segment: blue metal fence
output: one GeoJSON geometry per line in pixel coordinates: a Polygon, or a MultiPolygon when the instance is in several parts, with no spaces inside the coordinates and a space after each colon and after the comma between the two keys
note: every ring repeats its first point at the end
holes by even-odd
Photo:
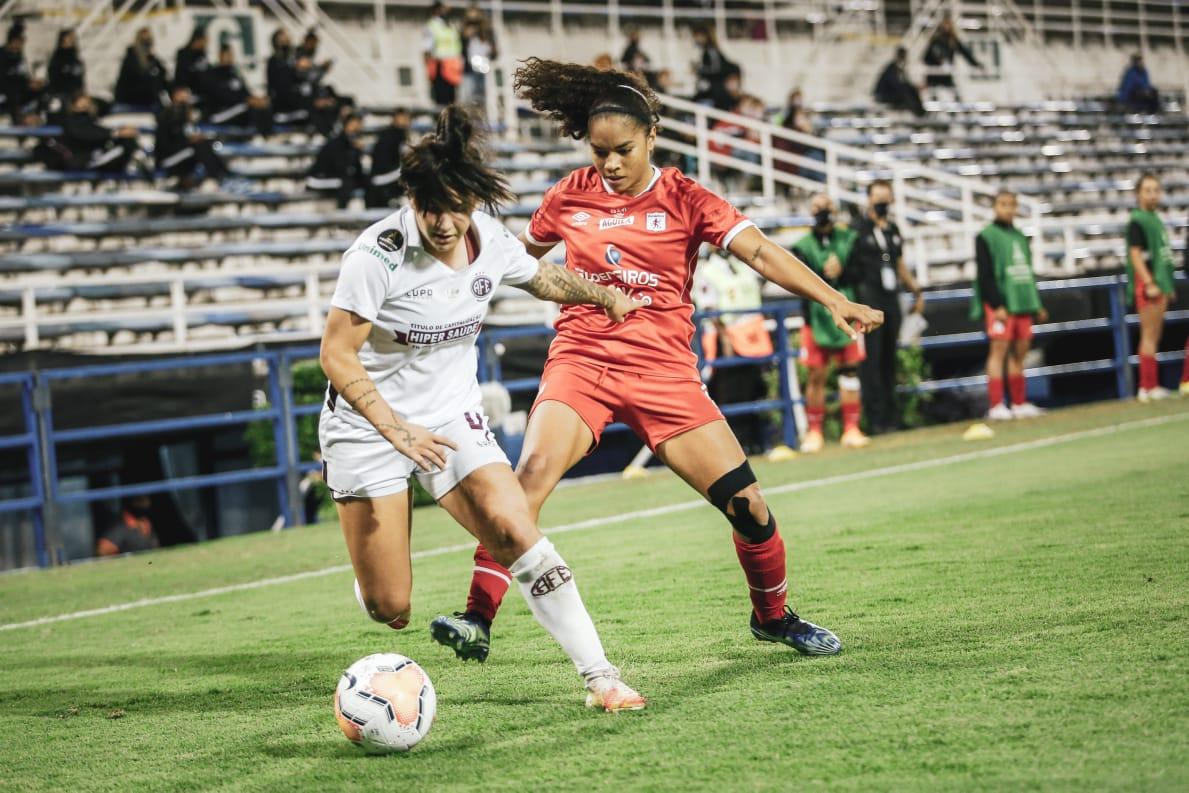
{"type": "MultiPolygon", "coordinates": [[[[60,504],[85,503],[136,495],[269,480],[274,481],[284,524],[295,525],[301,518],[299,476],[320,466],[316,461],[299,459],[297,419],[318,414],[322,403],[295,405],[292,377],[293,363],[318,357],[318,346],[310,345],[281,350],[209,355],[152,361],[108,364],[0,375],[0,386],[19,386],[24,432],[0,438],[0,449],[25,449],[30,471],[29,495],[0,501],[0,513],[23,511],[31,512],[37,563],[43,567],[54,561],[54,510],[60,504]],[[269,404],[266,408],[59,430],[54,428],[52,385],[57,382],[99,377],[254,363],[267,365],[269,404]],[[243,425],[259,421],[271,421],[277,456],[270,466],[140,483],[63,492],[58,470],[59,447],[70,444],[190,430],[243,425]]],[[[1048,376],[1113,371],[1119,398],[1131,396],[1130,328],[1139,320],[1125,311],[1122,278],[1111,276],[1042,283],[1041,291],[1104,290],[1108,293],[1109,316],[1040,325],[1035,330],[1039,339],[1064,334],[1110,331],[1114,350],[1111,358],[1035,368],[1026,373],[1031,376],[1048,376]]],[[[786,332],[775,334],[773,355],[763,358],[720,357],[713,364],[717,369],[766,363],[778,366],[779,388],[777,398],[722,406],[725,416],[770,411],[780,412],[783,442],[796,446],[794,355],[788,332],[796,326],[800,311],[800,301],[792,300],[765,305],[762,311],[786,332]]],[[[480,381],[500,381],[512,394],[536,391],[539,377],[504,380],[499,346],[508,340],[552,336],[552,327],[487,328],[478,339],[480,381]]],[[[982,331],[926,336],[921,345],[929,349],[985,344],[982,331]]],[[[933,392],[974,387],[985,381],[982,375],[923,382],[916,389],[933,392]]],[[[930,303],[970,299],[969,288],[930,292],[930,303]]],[[[1167,323],[1174,326],[1189,320],[1189,310],[1168,312],[1167,323]]],[[[731,312],[704,312],[695,315],[696,322],[731,312]]],[[[1181,352],[1161,353],[1160,361],[1180,359],[1181,352]]],[[[700,334],[695,334],[694,349],[701,361],[700,334]]],[[[628,427],[615,423],[607,431],[623,431],[628,427]]]]}

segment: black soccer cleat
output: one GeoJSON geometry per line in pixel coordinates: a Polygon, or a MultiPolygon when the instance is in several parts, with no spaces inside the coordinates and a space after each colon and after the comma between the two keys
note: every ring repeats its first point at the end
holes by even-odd
{"type": "Polygon", "coordinates": [[[750,625],[751,632],[757,640],[770,642],[783,643],[792,647],[804,655],[834,655],[841,651],[842,645],[837,636],[830,630],[800,619],[790,607],[785,606],[784,614],[780,619],[760,624],[753,610],[750,625]]]}
{"type": "Polygon", "coordinates": [[[453,649],[457,657],[465,661],[474,659],[481,663],[486,660],[490,649],[490,626],[481,620],[475,619],[464,613],[456,613],[452,616],[439,616],[430,623],[431,636],[438,643],[453,649]]]}

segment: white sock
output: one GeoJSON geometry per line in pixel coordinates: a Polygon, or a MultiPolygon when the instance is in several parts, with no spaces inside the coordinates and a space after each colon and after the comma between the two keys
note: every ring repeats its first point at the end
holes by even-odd
{"type": "Polygon", "coordinates": [[[509,568],[536,619],[555,639],[574,663],[579,673],[586,679],[614,668],[607,659],[594,625],[583,603],[570,570],[547,538],[542,538],[509,568]]]}

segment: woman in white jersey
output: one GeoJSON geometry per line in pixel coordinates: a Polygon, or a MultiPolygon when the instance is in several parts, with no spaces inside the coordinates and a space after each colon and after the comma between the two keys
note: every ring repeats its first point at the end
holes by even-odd
{"type": "Polygon", "coordinates": [[[476,375],[475,341],[495,289],[502,283],[513,284],[542,299],[568,304],[594,304],[602,307],[618,322],[638,305],[621,292],[594,285],[558,266],[539,262],[487,211],[511,197],[505,180],[484,163],[475,118],[454,105],[441,113],[436,131],[405,153],[401,176],[412,203],[367,229],[345,254],[322,341],[321,362],[330,384],[318,427],[326,482],[332,492],[354,569],[359,602],[371,618],[400,630],[409,623],[412,575],[409,542],[412,499],[408,479],[414,475],[444,509],[510,569],[537,620],[560,643],[586,681],[587,705],[612,710],[644,708],[645,700],[623,682],[608,660],[568,567],[534,523],[523,492],[483,413],[476,375]]]}

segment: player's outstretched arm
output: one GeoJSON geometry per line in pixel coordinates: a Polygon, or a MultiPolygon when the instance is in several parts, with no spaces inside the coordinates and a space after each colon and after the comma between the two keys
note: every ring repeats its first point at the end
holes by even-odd
{"type": "Polygon", "coordinates": [[[624,322],[627,314],[647,304],[631,298],[619,290],[605,287],[592,283],[561,266],[541,262],[534,278],[517,286],[540,299],[566,305],[587,304],[602,307],[611,319],[617,322],[624,322]]]}
{"type": "Polygon", "coordinates": [[[448,438],[431,433],[424,427],[407,421],[392,409],[381,396],[358,356],[358,352],[371,331],[372,323],[352,312],[332,306],[328,314],[320,351],[320,363],[331,385],[348,404],[367,419],[396,450],[410,459],[426,472],[445,468],[447,449],[457,449],[457,445],[448,438]]]}
{"type": "Polygon", "coordinates": [[[759,229],[752,226],[738,233],[729,246],[729,251],[743,261],[764,278],[793,293],[820,303],[829,309],[836,324],[853,338],[857,336],[854,326],[856,322],[864,333],[883,325],[883,312],[848,300],[790,252],[766,237],[759,229]]]}

